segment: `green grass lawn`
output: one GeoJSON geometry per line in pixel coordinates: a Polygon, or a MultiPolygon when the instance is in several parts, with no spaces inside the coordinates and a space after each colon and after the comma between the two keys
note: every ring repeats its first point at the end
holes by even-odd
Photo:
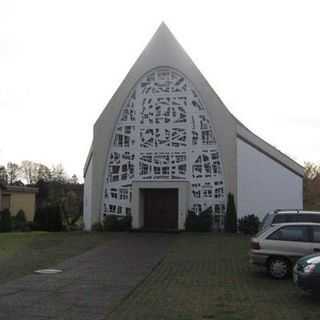
{"type": "Polygon", "coordinates": [[[36,269],[52,267],[57,264],[70,257],[78,255],[85,251],[104,243],[108,240],[109,236],[107,233],[64,232],[51,233],[45,232],[25,232],[21,233],[14,232],[10,233],[0,233],[0,284],[23,276],[31,273],[36,269]]]}
{"type": "Polygon", "coordinates": [[[256,271],[248,265],[248,238],[237,235],[213,234],[197,234],[185,233],[179,235],[162,263],[125,299],[119,304],[109,316],[108,319],[162,319],[183,320],[204,319],[229,320],[270,319],[295,320],[320,319],[320,300],[309,296],[296,289],[291,280],[278,281],[270,279],[265,273],[256,271]]]}

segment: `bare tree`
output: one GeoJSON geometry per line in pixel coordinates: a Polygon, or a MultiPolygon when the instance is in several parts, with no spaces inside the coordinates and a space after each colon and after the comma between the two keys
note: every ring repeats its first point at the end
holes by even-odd
{"type": "Polygon", "coordinates": [[[37,178],[36,176],[37,181],[35,182],[38,182],[40,180],[46,181],[47,182],[51,180],[52,176],[51,170],[46,166],[42,164],[39,163],[37,167],[37,178]]]}
{"type": "Polygon", "coordinates": [[[320,165],[318,165],[311,163],[307,163],[306,162],[305,167],[304,186],[303,184],[304,192],[304,207],[305,209],[314,210],[320,210],[320,165]]]}
{"type": "Polygon", "coordinates": [[[8,177],[6,169],[4,166],[0,166],[0,183],[2,183],[7,184],[8,180],[8,177]]]}
{"type": "Polygon", "coordinates": [[[20,173],[20,168],[17,164],[12,162],[8,162],[6,167],[7,167],[6,169],[8,177],[8,183],[11,184],[12,184],[17,181],[18,178],[20,173]]]}
{"type": "Polygon", "coordinates": [[[21,162],[21,174],[22,178],[26,181],[27,184],[34,184],[37,182],[36,180],[38,168],[36,163],[28,160],[26,160],[21,162]]]}
{"type": "Polygon", "coordinates": [[[28,183],[26,184],[36,184],[39,180],[48,181],[46,182],[53,180],[53,177],[57,175],[56,171],[53,168],[52,172],[47,166],[40,163],[29,161],[22,161],[21,166],[21,175],[23,179],[28,183]]]}
{"type": "Polygon", "coordinates": [[[67,226],[73,226],[80,218],[82,214],[82,202],[77,193],[71,190],[64,195],[64,196],[62,200],[61,206],[60,206],[64,221],[67,226]]]}
{"type": "Polygon", "coordinates": [[[51,172],[51,180],[57,182],[65,183],[67,180],[67,176],[63,167],[62,164],[58,164],[58,165],[52,167],[51,172]]]}

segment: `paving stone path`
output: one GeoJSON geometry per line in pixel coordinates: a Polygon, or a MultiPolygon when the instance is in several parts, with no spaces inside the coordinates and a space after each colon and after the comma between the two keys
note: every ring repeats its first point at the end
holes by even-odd
{"type": "Polygon", "coordinates": [[[107,319],[110,312],[141,283],[160,262],[166,254],[171,243],[177,236],[173,234],[123,233],[117,233],[107,245],[96,248],[81,255],[67,260],[58,266],[47,266],[62,269],[63,273],[52,275],[42,275],[34,274],[12,281],[0,286],[0,319],[29,320],[53,319],[80,320],[98,320],[107,319]]]}

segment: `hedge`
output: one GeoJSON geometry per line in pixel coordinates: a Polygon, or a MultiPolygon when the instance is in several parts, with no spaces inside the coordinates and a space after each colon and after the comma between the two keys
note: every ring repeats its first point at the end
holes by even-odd
{"type": "Polygon", "coordinates": [[[12,227],[11,214],[9,209],[4,209],[4,210],[0,212],[0,232],[8,232],[12,231],[12,227]]]}
{"type": "Polygon", "coordinates": [[[127,231],[131,229],[131,223],[132,219],[130,215],[125,216],[121,216],[112,214],[109,214],[104,217],[103,225],[103,229],[106,231],[127,231]]]}
{"type": "Polygon", "coordinates": [[[210,206],[209,208],[204,211],[203,211],[197,215],[194,211],[189,211],[186,219],[185,226],[186,231],[205,232],[211,231],[212,230],[213,220],[212,209],[210,206]]]}

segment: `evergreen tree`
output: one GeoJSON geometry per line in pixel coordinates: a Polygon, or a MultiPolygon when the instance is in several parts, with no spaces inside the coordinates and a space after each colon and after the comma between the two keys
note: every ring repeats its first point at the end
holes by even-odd
{"type": "Polygon", "coordinates": [[[234,201],[234,197],[233,194],[229,193],[228,196],[227,206],[227,210],[225,218],[225,232],[236,233],[237,231],[237,214],[235,205],[234,201]]]}
{"type": "Polygon", "coordinates": [[[6,209],[1,212],[0,213],[0,232],[10,232],[12,229],[11,218],[11,214],[9,210],[7,209],[6,209]]]}

